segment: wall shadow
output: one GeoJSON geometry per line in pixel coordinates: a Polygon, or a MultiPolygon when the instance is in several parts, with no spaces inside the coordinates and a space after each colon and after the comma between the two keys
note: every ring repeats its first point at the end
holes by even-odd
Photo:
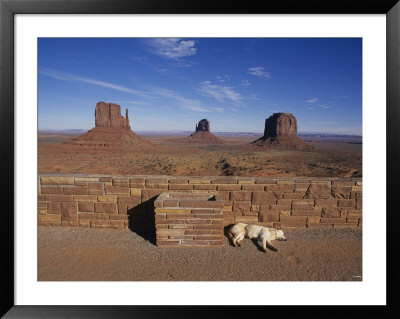
{"type": "Polygon", "coordinates": [[[225,226],[224,227],[224,236],[228,239],[228,243],[229,242],[231,246],[235,247],[232,241],[232,240],[229,235],[229,229],[235,224],[230,224],[225,226]]]}
{"type": "Polygon", "coordinates": [[[158,196],[156,196],[132,208],[127,211],[129,224],[128,226],[131,231],[137,234],[154,245],[156,245],[156,234],[155,221],[154,202],[158,196]]]}

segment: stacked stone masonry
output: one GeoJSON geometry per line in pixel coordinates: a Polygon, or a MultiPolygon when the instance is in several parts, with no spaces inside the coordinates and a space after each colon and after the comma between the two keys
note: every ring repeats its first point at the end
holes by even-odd
{"type": "Polygon", "coordinates": [[[38,181],[38,225],[44,226],[90,227],[97,228],[128,228],[148,215],[154,215],[154,201],[162,192],[211,191],[216,192],[223,201],[223,226],[238,222],[251,223],[268,226],[323,228],[338,227],[362,227],[362,179],[317,178],[207,177],[136,176],[104,176],[40,175],[38,181]],[[137,213],[139,218],[134,218],[137,213]]]}
{"type": "Polygon", "coordinates": [[[223,224],[223,208],[224,204],[216,192],[192,191],[176,192],[173,191],[169,192],[164,192],[158,196],[154,203],[155,212],[156,242],[158,246],[166,247],[171,246],[177,247],[181,246],[214,247],[223,246],[224,241],[223,224]]]}

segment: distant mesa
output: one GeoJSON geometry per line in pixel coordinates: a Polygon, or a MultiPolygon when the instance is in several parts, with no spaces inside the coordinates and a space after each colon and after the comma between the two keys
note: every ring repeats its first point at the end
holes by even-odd
{"type": "Polygon", "coordinates": [[[222,140],[210,132],[210,122],[206,119],[201,119],[195,127],[195,132],[193,133],[189,136],[185,138],[181,138],[172,140],[173,142],[184,143],[208,144],[224,144],[223,140],[222,140]]]}
{"type": "Polygon", "coordinates": [[[112,103],[106,103],[101,101],[96,104],[95,113],[95,127],[91,129],[86,133],[71,139],[63,144],[73,146],[79,146],[85,149],[99,149],[106,150],[106,149],[122,151],[144,151],[150,149],[154,149],[156,146],[150,142],[136,135],[130,128],[128,113],[126,108],[125,117],[121,115],[120,105],[112,103]]]}
{"type": "Polygon", "coordinates": [[[273,115],[266,119],[265,124],[264,132],[264,136],[252,142],[252,144],[262,147],[271,148],[284,149],[305,150],[309,150],[313,148],[297,136],[297,121],[293,114],[289,113],[273,113],[273,115]]]}
{"type": "Polygon", "coordinates": [[[201,119],[197,125],[196,123],[195,132],[201,131],[210,132],[210,124],[208,120],[206,119],[201,119]]]}

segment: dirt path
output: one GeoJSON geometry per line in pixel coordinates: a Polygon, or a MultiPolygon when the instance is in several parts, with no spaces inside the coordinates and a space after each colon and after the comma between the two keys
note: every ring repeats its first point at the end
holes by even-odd
{"type": "Polygon", "coordinates": [[[232,247],[227,239],[223,248],[196,249],[180,248],[159,248],[130,230],[121,230],[70,228],[48,228],[40,227],[38,231],[38,280],[43,281],[358,281],[362,280],[362,232],[358,229],[290,229],[285,231],[288,241],[284,242],[274,241],[274,245],[278,248],[278,252],[269,251],[265,253],[260,250],[259,246],[245,238],[241,248],[232,247]]]}

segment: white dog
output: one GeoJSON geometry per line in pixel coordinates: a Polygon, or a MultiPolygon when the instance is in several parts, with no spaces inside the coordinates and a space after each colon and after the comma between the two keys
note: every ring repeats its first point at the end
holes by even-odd
{"type": "Polygon", "coordinates": [[[254,239],[262,241],[262,245],[265,252],[267,252],[266,248],[267,246],[274,251],[279,251],[271,243],[271,241],[277,239],[277,240],[286,241],[286,238],[281,228],[270,228],[257,225],[250,225],[242,223],[238,223],[229,228],[229,236],[233,243],[236,247],[240,246],[240,242],[246,237],[250,239],[254,239]]]}

